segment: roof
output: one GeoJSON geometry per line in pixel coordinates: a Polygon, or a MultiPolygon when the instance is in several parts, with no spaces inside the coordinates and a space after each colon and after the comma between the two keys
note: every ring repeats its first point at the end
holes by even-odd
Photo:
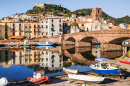
{"type": "Polygon", "coordinates": [[[122,28],[118,26],[114,28],[109,28],[112,29],[125,29],[123,28],[122,28]]]}
{"type": "MultiPolygon", "coordinates": [[[[85,21],[76,21],[76,23],[89,23],[91,22],[85,21]]],[[[73,23],[73,21],[64,21],[64,23],[73,23]]]]}
{"type": "Polygon", "coordinates": [[[73,26],[78,26],[78,25],[75,21],[70,25],[73,26]]]}

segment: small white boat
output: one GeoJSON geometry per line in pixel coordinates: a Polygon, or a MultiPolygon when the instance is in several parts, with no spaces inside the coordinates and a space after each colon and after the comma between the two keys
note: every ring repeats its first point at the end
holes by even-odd
{"type": "Polygon", "coordinates": [[[88,75],[84,75],[76,74],[78,75],[72,74],[68,74],[68,76],[70,79],[74,79],[83,81],[87,82],[98,83],[102,82],[104,79],[103,77],[92,76],[88,75]]]}
{"type": "Polygon", "coordinates": [[[68,74],[77,74],[78,72],[78,70],[65,68],[63,66],[63,70],[68,74]]]}
{"type": "Polygon", "coordinates": [[[6,78],[4,77],[3,76],[0,80],[0,86],[4,86],[8,84],[8,82],[6,78]]]}

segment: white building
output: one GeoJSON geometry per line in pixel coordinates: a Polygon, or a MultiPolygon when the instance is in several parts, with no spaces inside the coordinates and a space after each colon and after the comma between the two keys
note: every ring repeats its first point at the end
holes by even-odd
{"type": "Polygon", "coordinates": [[[47,51],[40,51],[41,57],[40,66],[43,67],[48,67],[49,70],[53,70],[62,69],[63,65],[63,56],[58,54],[59,53],[55,53],[47,51]]]}
{"type": "Polygon", "coordinates": [[[44,19],[40,21],[40,27],[41,25],[40,32],[41,30],[40,35],[41,37],[45,36],[50,37],[48,36],[53,36],[63,34],[63,18],[61,17],[49,17],[46,19],[44,19]]]}

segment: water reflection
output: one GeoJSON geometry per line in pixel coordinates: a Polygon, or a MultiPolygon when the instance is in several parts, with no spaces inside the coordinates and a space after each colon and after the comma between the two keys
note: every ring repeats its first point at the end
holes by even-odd
{"type": "Polygon", "coordinates": [[[28,77],[32,76],[32,75],[34,71],[43,74],[50,76],[61,74],[65,74],[64,70],[63,72],[62,69],[63,67],[67,67],[77,69],[79,69],[80,73],[82,71],[86,71],[90,70],[89,65],[93,63],[94,65],[95,61],[94,62],[95,58],[113,58],[118,57],[122,55],[130,57],[130,48],[125,47],[124,46],[123,51],[102,52],[101,53],[100,48],[99,46],[85,47],[77,48],[79,47],[69,46],[68,45],[65,47],[58,46],[56,47],[37,47],[32,49],[28,49],[10,50],[1,50],[0,53],[0,68],[1,74],[0,72],[0,77],[7,77],[8,80],[20,80],[25,79],[28,77]]]}

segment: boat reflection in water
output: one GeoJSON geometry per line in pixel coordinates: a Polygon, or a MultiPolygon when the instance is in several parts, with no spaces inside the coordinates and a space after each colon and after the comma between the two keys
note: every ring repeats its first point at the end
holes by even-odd
{"type": "MultiPolygon", "coordinates": [[[[58,46],[56,47],[40,47],[29,49],[19,49],[9,50],[11,49],[5,50],[0,50],[0,68],[1,74],[0,72],[0,77],[6,77],[8,81],[13,80],[21,80],[26,79],[31,76],[33,76],[33,72],[35,72],[43,74],[47,76],[52,76],[61,74],[65,74],[66,73],[62,70],[63,68],[64,67],[74,69],[78,69],[79,71],[79,72],[91,70],[89,66],[90,64],[94,64],[95,63],[94,59],[98,57],[98,58],[102,57],[103,58],[113,58],[121,55],[115,53],[111,56],[112,52],[107,53],[105,52],[100,52],[100,48],[98,47],[88,47],[76,48],[72,46],[60,47],[62,46],[58,46]],[[103,57],[104,56],[106,57],[103,57]]],[[[117,53],[119,53],[118,51],[117,53]]]]}

